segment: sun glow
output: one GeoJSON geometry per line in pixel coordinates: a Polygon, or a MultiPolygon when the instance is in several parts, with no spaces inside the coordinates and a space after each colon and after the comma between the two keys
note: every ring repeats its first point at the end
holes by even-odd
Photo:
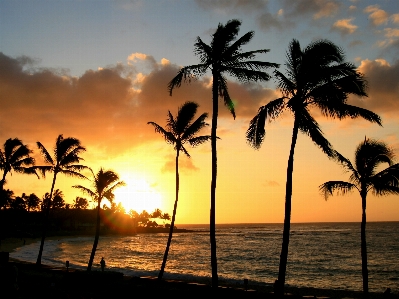
{"type": "Polygon", "coordinates": [[[121,178],[126,184],[126,186],[121,187],[115,190],[115,203],[117,204],[120,202],[125,209],[126,213],[127,213],[131,210],[141,213],[144,209],[145,210],[150,213],[157,209],[157,208],[162,209],[162,197],[160,193],[143,178],[132,178],[131,176],[121,177],[121,178]]]}

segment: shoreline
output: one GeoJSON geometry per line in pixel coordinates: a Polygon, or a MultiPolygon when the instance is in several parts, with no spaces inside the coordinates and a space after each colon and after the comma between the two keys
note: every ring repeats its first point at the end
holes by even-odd
{"type": "MultiPolygon", "coordinates": [[[[191,295],[196,294],[207,295],[211,295],[216,291],[221,295],[238,296],[241,298],[275,298],[272,286],[266,286],[252,285],[250,281],[246,290],[244,284],[236,285],[229,284],[220,279],[219,283],[219,288],[215,290],[210,287],[210,277],[208,282],[200,280],[170,279],[165,279],[158,281],[156,276],[147,276],[141,277],[124,275],[120,272],[109,270],[103,272],[94,270],[88,272],[84,270],[73,268],[57,267],[45,265],[38,267],[33,263],[10,258],[9,268],[16,266],[18,275],[18,292],[30,294],[32,291],[32,283],[38,284],[34,287],[38,290],[38,297],[34,296],[35,291],[33,290],[32,297],[28,296],[22,298],[42,298],[43,292],[48,292],[56,298],[64,298],[65,294],[69,294],[66,298],[76,298],[70,297],[72,293],[86,294],[90,294],[91,298],[110,298],[109,293],[114,298],[121,298],[134,292],[142,292],[165,296],[170,295],[191,295]],[[70,287],[70,283],[75,283],[76,287],[70,287]],[[100,292],[96,289],[100,287],[104,289],[100,292]],[[67,291],[64,289],[68,284],[67,291]],[[118,292],[114,294],[116,288],[118,292]]],[[[362,298],[362,292],[358,291],[343,290],[321,289],[309,287],[285,287],[285,298],[326,299],[362,298]]],[[[384,294],[380,293],[370,292],[369,298],[374,299],[385,299],[384,294]]],[[[399,294],[390,294],[389,299],[399,299],[399,294]]]]}
{"type": "MultiPolygon", "coordinates": [[[[362,292],[358,291],[331,289],[322,289],[310,287],[299,287],[287,286],[286,292],[294,295],[300,297],[351,298],[362,298],[362,292]]],[[[21,247],[40,241],[40,238],[9,238],[1,240],[0,251],[12,252],[21,247]]],[[[201,286],[204,288],[210,288],[210,278],[194,278],[165,279],[164,281],[174,288],[187,288],[186,284],[201,286]]],[[[137,280],[146,285],[151,289],[158,286],[156,278],[151,276],[140,277],[127,275],[111,269],[105,269],[109,273],[120,273],[125,281],[137,280]]],[[[248,286],[251,293],[262,294],[268,297],[273,296],[273,287],[270,285],[262,285],[249,281],[248,286]]],[[[32,272],[37,270],[34,263],[16,259],[10,257],[9,261],[19,269],[28,269],[32,272]]],[[[233,283],[219,279],[221,288],[230,288],[241,292],[244,288],[244,283],[233,283]]],[[[67,268],[63,267],[44,265],[41,270],[45,269],[51,273],[65,273],[67,268]]],[[[52,236],[45,239],[48,240],[58,240],[73,237],[71,236],[52,236]]],[[[383,293],[372,292],[370,298],[383,299],[383,293]]],[[[74,272],[85,273],[86,271],[78,268],[70,267],[68,272],[74,272]]],[[[389,298],[399,299],[399,294],[394,293],[389,298]]],[[[33,276],[41,275],[39,272],[33,276]]],[[[98,270],[91,271],[98,273],[98,270]]]]}

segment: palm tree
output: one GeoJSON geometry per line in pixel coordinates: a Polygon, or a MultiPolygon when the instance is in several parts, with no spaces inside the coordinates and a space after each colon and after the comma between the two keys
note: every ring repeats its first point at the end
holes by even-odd
{"type": "Polygon", "coordinates": [[[100,214],[101,202],[103,198],[107,199],[112,203],[115,196],[113,191],[118,187],[125,185],[124,181],[119,181],[119,177],[116,173],[111,170],[104,171],[101,167],[96,176],[90,168],[93,176],[92,184],[93,182],[93,188],[92,190],[80,185],[73,186],[73,188],[79,189],[84,193],[90,196],[97,204],[97,215],[95,237],[92,250],[88,264],[87,271],[90,271],[92,266],[98,242],[99,238],[100,230],[100,214]]]}
{"type": "Polygon", "coordinates": [[[34,169],[35,162],[34,158],[29,155],[33,152],[28,147],[28,146],[23,144],[22,141],[17,138],[12,139],[8,138],[4,144],[4,150],[0,149],[0,167],[3,171],[3,175],[0,183],[2,191],[6,180],[6,175],[13,170],[19,173],[29,174],[33,174],[37,175],[35,168],[34,169]]]}
{"type": "MultiPolygon", "coordinates": [[[[193,102],[187,102],[178,108],[178,112],[175,119],[169,110],[166,129],[153,122],[147,122],[155,127],[155,131],[162,134],[166,142],[174,145],[174,149],[176,150],[176,195],[168,239],[160,272],[159,271],[158,279],[162,279],[173,234],[173,231],[177,207],[179,192],[179,173],[178,169],[179,163],[179,155],[182,151],[187,157],[191,157],[184,146],[187,142],[192,146],[200,145],[210,139],[210,135],[197,136],[198,132],[203,128],[208,125],[205,121],[208,115],[207,113],[203,113],[194,122],[193,120],[198,108],[198,104],[193,102]]],[[[162,216],[161,210],[158,215],[162,216]]]]}
{"type": "Polygon", "coordinates": [[[82,152],[86,150],[81,144],[79,140],[72,137],[64,138],[61,133],[57,138],[54,150],[54,159],[49,153],[45,147],[39,142],[36,143],[46,163],[51,164],[46,166],[35,166],[41,173],[44,178],[47,172],[53,172],[53,177],[49,199],[44,207],[45,209],[45,215],[43,225],[43,230],[39,252],[37,259],[36,264],[40,266],[47,229],[49,212],[57,175],[61,173],[71,177],[86,178],[86,177],[78,172],[88,167],[77,164],[83,159],[78,155],[82,152]]]}
{"type": "Polygon", "coordinates": [[[28,196],[26,195],[25,199],[28,212],[30,212],[30,210],[37,210],[39,208],[41,199],[33,193],[32,193],[28,196]]]}
{"type": "Polygon", "coordinates": [[[348,95],[367,96],[366,91],[367,83],[362,74],[358,72],[353,64],[344,61],[343,51],[331,42],[327,40],[320,40],[313,42],[302,50],[298,41],[294,39],[290,44],[287,54],[287,76],[276,70],[274,73],[283,96],[270,102],[264,106],[260,107],[257,114],[251,121],[246,136],[250,145],[257,149],[261,147],[265,134],[265,124],[268,119],[274,120],[280,116],[283,111],[287,110],[291,112],[294,118],[291,145],[288,161],[285,202],[285,215],[282,248],[281,252],[278,279],[275,284],[275,292],[283,295],[288,254],[290,227],[292,187],[292,179],[294,156],[294,152],[299,131],[309,136],[320,149],[331,158],[335,157],[335,152],[329,142],[324,136],[316,120],[311,115],[309,110],[313,107],[320,109],[323,115],[338,119],[362,117],[367,120],[381,125],[380,117],[371,111],[347,104],[348,95]]]}
{"type": "Polygon", "coordinates": [[[349,182],[343,181],[329,181],[319,186],[320,191],[322,191],[326,200],[335,191],[341,192],[343,195],[356,189],[360,194],[362,202],[361,241],[362,272],[363,282],[363,288],[364,298],[368,297],[368,279],[367,258],[366,235],[366,203],[367,195],[370,191],[375,195],[399,194],[399,163],[393,165],[394,152],[383,142],[365,138],[365,140],[358,145],[355,152],[355,164],[353,165],[350,160],[337,153],[338,160],[347,171],[350,172],[349,182]],[[381,170],[380,165],[387,163],[389,167],[381,170]]]}
{"type": "Polygon", "coordinates": [[[257,54],[270,52],[265,49],[246,52],[242,52],[242,46],[246,45],[251,40],[254,35],[253,31],[248,32],[238,39],[237,38],[241,24],[239,20],[230,20],[224,25],[219,23],[218,28],[212,36],[212,40],[210,45],[205,44],[199,36],[194,46],[194,53],[200,58],[200,64],[183,67],[173,79],[169,83],[168,88],[171,96],[173,88],[181,86],[182,81],[189,81],[197,76],[204,75],[209,69],[212,74],[212,104],[213,102],[211,137],[212,162],[211,196],[210,219],[210,232],[211,254],[212,278],[212,286],[217,288],[218,284],[217,268],[216,245],[215,217],[216,213],[216,188],[217,166],[217,150],[216,146],[217,134],[218,101],[219,97],[223,98],[225,104],[235,119],[235,112],[234,105],[228,91],[226,74],[236,78],[239,82],[262,81],[266,81],[270,79],[270,75],[263,71],[272,67],[278,67],[278,64],[253,60],[257,54]]]}

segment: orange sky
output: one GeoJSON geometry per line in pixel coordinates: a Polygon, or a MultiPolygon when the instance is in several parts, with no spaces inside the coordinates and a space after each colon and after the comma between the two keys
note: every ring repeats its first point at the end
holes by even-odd
{"type": "MultiPolygon", "coordinates": [[[[23,60],[0,54],[0,140],[17,137],[30,146],[39,166],[42,162],[35,144],[39,140],[50,152],[59,134],[80,139],[87,150],[82,156],[85,164],[96,172],[101,167],[114,169],[128,185],[118,191],[117,200],[139,211],[144,207],[150,212],[156,207],[171,214],[175,195],[174,166],[175,151],[146,123],[153,120],[164,127],[168,109],[176,115],[178,106],[187,101],[197,101],[200,105],[198,113],[207,112],[211,115],[211,88],[207,77],[175,89],[172,98],[168,95],[167,84],[180,68],[164,59],[159,61],[148,55],[134,55],[134,60],[108,68],[87,71],[80,78],[49,70],[29,71],[29,59],[23,60]],[[139,63],[145,65],[147,72],[142,72],[135,66],[139,63]]],[[[289,114],[268,125],[265,141],[260,150],[254,150],[246,143],[245,132],[258,107],[279,95],[269,85],[241,84],[231,82],[229,86],[231,95],[236,102],[237,120],[233,119],[226,108],[220,105],[218,155],[217,206],[216,223],[283,222],[283,217],[286,168],[291,135],[292,119],[289,114]]],[[[351,103],[370,109],[382,116],[384,126],[380,127],[361,120],[327,120],[314,110],[315,116],[332,145],[346,157],[353,159],[355,147],[365,136],[384,140],[399,153],[398,128],[399,62],[392,65],[383,60],[363,60],[358,69],[365,74],[369,82],[369,97],[363,100],[351,99],[351,103]]],[[[318,186],[328,180],[347,180],[348,176],[341,167],[330,160],[302,133],[298,139],[295,156],[293,194],[292,222],[347,221],[361,221],[361,204],[359,194],[332,197],[326,202],[319,193],[318,186]]],[[[189,150],[192,159],[181,157],[180,170],[180,198],[177,214],[177,223],[208,223],[210,198],[211,156],[209,143],[189,150]]],[[[369,221],[399,220],[399,196],[376,197],[369,195],[367,213],[369,221]]],[[[40,198],[51,189],[51,175],[45,179],[14,174],[8,176],[6,188],[12,189],[16,195],[35,192],[40,198]]],[[[72,185],[78,184],[89,186],[89,182],[64,177],[60,175],[55,186],[64,192],[66,201],[71,203],[76,196],[82,196],[72,185]]],[[[210,127],[201,133],[210,135],[210,127]]]]}

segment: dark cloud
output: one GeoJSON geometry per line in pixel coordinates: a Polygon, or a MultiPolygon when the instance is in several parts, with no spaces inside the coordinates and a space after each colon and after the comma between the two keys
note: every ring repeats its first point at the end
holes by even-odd
{"type": "Polygon", "coordinates": [[[386,61],[382,59],[372,61],[368,60],[363,60],[358,70],[363,73],[368,81],[369,87],[369,97],[361,101],[357,99],[352,99],[352,102],[357,105],[362,106],[377,113],[384,113],[385,115],[397,118],[399,110],[399,59],[392,66],[386,61]]]}
{"type": "Polygon", "coordinates": [[[267,5],[267,1],[261,0],[195,0],[197,5],[205,10],[217,11],[227,13],[225,12],[231,13],[252,12],[256,12],[263,9],[267,5]]]}
{"type": "Polygon", "coordinates": [[[338,10],[341,4],[338,0],[295,0],[297,1],[284,0],[283,3],[283,8],[288,18],[293,17],[298,17],[303,19],[305,15],[311,15],[315,19],[319,19],[324,17],[328,17],[334,15],[338,10]]]}
{"type": "MultiPolygon", "coordinates": [[[[175,115],[178,107],[186,101],[197,101],[200,105],[198,113],[209,112],[209,121],[212,111],[211,88],[210,79],[205,77],[188,84],[184,83],[173,91],[173,96],[169,96],[167,88],[168,82],[177,74],[179,67],[164,60],[160,63],[156,63],[146,56],[142,59],[150,61],[150,68],[148,74],[138,74],[134,66],[120,64],[97,70],[88,70],[80,77],[74,77],[47,69],[32,68],[32,60],[27,57],[14,59],[0,53],[0,128],[0,140],[17,137],[28,143],[42,142],[46,146],[51,147],[59,134],[79,138],[87,148],[102,149],[106,155],[121,153],[128,149],[159,138],[147,121],[154,121],[163,126],[169,109],[175,115]]],[[[240,84],[231,82],[228,89],[236,105],[237,118],[252,118],[259,106],[276,97],[273,91],[256,84],[240,84]]],[[[219,117],[233,118],[228,110],[220,103],[219,117]]]]}

